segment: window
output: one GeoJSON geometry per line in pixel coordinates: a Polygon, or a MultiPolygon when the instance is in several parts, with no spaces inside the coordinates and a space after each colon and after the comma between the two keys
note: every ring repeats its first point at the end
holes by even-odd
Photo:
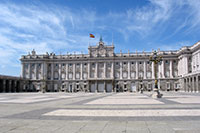
{"type": "Polygon", "coordinates": [[[124,88],[127,88],[127,85],[124,85],[124,88]]]}
{"type": "Polygon", "coordinates": [[[119,75],[119,72],[116,72],[115,74],[115,78],[116,76],[118,79],[119,75]]]}
{"type": "Polygon", "coordinates": [[[69,79],[72,79],[73,74],[71,73],[69,73],[69,79]]]}
{"type": "Polygon", "coordinates": [[[134,64],[134,62],[131,62],[131,64],[134,64]]]}

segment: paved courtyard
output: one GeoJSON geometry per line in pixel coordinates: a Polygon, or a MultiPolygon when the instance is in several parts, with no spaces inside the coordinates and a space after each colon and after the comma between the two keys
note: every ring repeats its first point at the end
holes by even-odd
{"type": "Polygon", "coordinates": [[[151,92],[144,92],[143,94],[137,93],[65,93],[61,93],[0,93],[0,133],[47,133],[51,132],[62,133],[77,133],[81,132],[86,133],[130,133],[193,133],[200,133],[200,94],[196,93],[172,92],[162,92],[165,96],[161,99],[152,99],[150,96],[151,92]]]}

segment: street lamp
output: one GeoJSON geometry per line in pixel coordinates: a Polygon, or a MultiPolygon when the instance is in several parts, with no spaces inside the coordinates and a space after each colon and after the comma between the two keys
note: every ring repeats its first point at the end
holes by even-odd
{"type": "Polygon", "coordinates": [[[143,77],[139,77],[140,81],[140,93],[143,93],[143,88],[144,90],[143,85],[143,77]]]}
{"type": "Polygon", "coordinates": [[[160,98],[164,95],[160,93],[158,87],[157,71],[158,63],[162,61],[162,57],[157,55],[157,53],[158,52],[154,51],[152,56],[150,56],[150,60],[153,64],[154,62],[154,70],[155,84],[155,88],[154,86],[152,97],[155,98],[160,98]]]}

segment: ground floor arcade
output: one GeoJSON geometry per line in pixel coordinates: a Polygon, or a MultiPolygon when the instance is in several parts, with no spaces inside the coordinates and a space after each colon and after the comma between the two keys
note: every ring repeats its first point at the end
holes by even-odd
{"type": "Polygon", "coordinates": [[[183,85],[184,91],[189,92],[200,92],[200,74],[195,74],[197,75],[192,75],[188,76],[183,79],[183,85]]]}

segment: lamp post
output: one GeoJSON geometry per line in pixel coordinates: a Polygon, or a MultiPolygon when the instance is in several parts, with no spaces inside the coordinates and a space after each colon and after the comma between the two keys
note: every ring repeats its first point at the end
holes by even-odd
{"type": "Polygon", "coordinates": [[[143,86],[143,78],[141,77],[139,77],[140,81],[140,93],[142,94],[144,89],[143,86]]]}
{"type": "Polygon", "coordinates": [[[157,70],[158,64],[158,63],[162,61],[162,57],[157,55],[157,53],[158,52],[154,51],[152,56],[150,56],[150,60],[153,64],[154,62],[154,72],[155,82],[155,86],[153,90],[152,98],[160,98],[164,95],[160,93],[158,87],[157,70]]]}

